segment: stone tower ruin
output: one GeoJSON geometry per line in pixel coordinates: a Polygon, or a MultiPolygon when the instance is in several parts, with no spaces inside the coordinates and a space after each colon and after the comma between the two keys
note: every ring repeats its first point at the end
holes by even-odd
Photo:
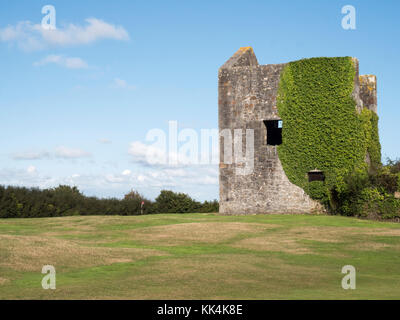
{"type": "MultiPolygon", "coordinates": [[[[247,128],[254,130],[254,166],[251,173],[243,175],[235,174],[241,165],[237,163],[224,163],[224,139],[220,136],[220,166],[219,171],[220,193],[220,213],[224,214],[289,213],[307,213],[321,209],[320,203],[314,200],[300,187],[290,182],[282,166],[277,150],[278,145],[282,143],[281,133],[285,128],[278,113],[277,102],[277,95],[282,71],[286,64],[259,65],[256,57],[251,47],[242,47],[219,69],[219,131],[241,129],[245,132],[247,128]]],[[[371,75],[363,76],[358,76],[358,60],[352,57],[356,72],[354,83],[353,97],[357,109],[367,108],[376,113],[377,107],[376,84],[376,77],[371,75]]],[[[316,170],[308,175],[318,176],[320,171],[316,170]]]]}

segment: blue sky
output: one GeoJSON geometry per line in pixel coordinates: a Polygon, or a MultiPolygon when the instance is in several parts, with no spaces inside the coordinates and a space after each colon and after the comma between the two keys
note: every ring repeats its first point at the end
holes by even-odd
{"type": "Polygon", "coordinates": [[[168,120],[177,120],[179,128],[208,129],[217,128],[217,69],[241,46],[252,46],[260,64],[280,63],[315,56],[356,56],[360,62],[360,74],[376,74],[378,81],[378,109],[383,157],[400,158],[398,150],[400,111],[397,107],[400,67],[398,61],[400,54],[399,34],[400,26],[400,6],[398,1],[266,1],[98,1],[54,1],[18,0],[2,3],[0,13],[0,62],[2,73],[0,84],[0,117],[1,121],[0,184],[51,187],[60,183],[76,185],[87,195],[120,197],[132,188],[153,199],[162,188],[186,192],[201,200],[218,198],[218,165],[197,165],[171,168],[145,165],[138,160],[138,153],[131,145],[145,144],[146,133],[154,127],[168,131],[168,120]],[[35,28],[43,19],[42,6],[52,4],[56,10],[57,39],[43,37],[35,28]],[[344,30],[341,26],[341,8],[348,3],[356,8],[356,30],[344,30]]]}

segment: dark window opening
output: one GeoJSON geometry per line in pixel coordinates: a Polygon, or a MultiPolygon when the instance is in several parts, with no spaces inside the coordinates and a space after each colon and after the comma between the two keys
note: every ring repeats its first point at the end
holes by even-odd
{"type": "Polygon", "coordinates": [[[278,145],[282,144],[282,120],[264,120],[264,123],[266,127],[267,131],[267,145],[278,145]]]}
{"type": "Polygon", "coordinates": [[[308,178],[309,182],[316,181],[325,181],[325,176],[323,172],[318,170],[313,170],[308,172],[308,178]]]}

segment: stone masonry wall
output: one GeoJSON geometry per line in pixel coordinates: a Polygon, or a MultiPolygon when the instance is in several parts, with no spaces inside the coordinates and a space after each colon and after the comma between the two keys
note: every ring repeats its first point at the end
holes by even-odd
{"type": "Polygon", "coordinates": [[[353,64],[354,62],[355,72],[353,98],[356,102],[357,110],[360,114],[362,108],[366,108],[376,113],[377,113],[377,80],[375,75],[359,75],[359,62],[357,58],[352,58],[353,64]]]}
{"type": "Polygon", "coordinates": [[[219,69],[219,124],[220,132],[224,129],[231,129],[233,137],[233,129],[243,129],[243,151],[245,151],[245,129],[254,129],[254,171],[247,175],[238,175],[236,170],[241,166],[237,163],[229,164],[224,163],[224,139],[220,137],[220,213],[225,214],[285,213],[308,213],[321,208],[320,204],[312,199],[299,187],[291,183],[283,170],[277,151],[277,146],[266,145],[267,131],[263,120],[279,120],[276,103],[277,93],[281,72],[285,64],[267,65],[259,65],[252,49],[249,47],[241,49],[219,69]]]}
{"type": "Polygon", "coordinates": [[[377,113],[377,83],[376,76],[374,75],[361,75],[360,77],[359,75],[360,91],[360,97],[363,102],[363,106],[368,109],[377,113]]]}

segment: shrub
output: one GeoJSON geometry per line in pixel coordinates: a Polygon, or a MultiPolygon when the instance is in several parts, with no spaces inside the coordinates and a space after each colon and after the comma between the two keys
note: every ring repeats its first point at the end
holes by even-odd
{"type": "Polygon", "coordinates": [[[143,196],[139,193],[136,191],[132,190],[127,194],[125,195],[123,200],[121,202],[121,207],[122,205],[121,211],[117,214],[124,215],[135,215],[143,213],[144,214],[152,213],[153,206],[152,202],[148,200],[143,196]],[[144,202],[143,208],[142,206],[142,202],[144,202]]]}
{"type": "Polygon", "coordinates": [[[392,160],[389,158],[387,158],[387,165],[386,165],[390,170],[391,173],[396,174],[400,173],[400,159],[392,160]]]}
{"type": "Polygon", "coordinates": [[[219,202],[216,200],[212,200],[214,201],[206,201],[202,204],[200,210],[197,212],[206,213],[212,213],[219,212],[219,202]]]}
{"type": "Polygon", "coordinates": [[[400,217],[400,200],[395,198],[391,195],[390,195],[386,197],[384,201],[380,202],[379,203],[379,213],[383,219],[389,219],[393,218],[400,217]]]}
{"type": "Polygon", "coordinates": [[[155,203],[157,211],[161,213],[181,213],[198,212],[201,207],[200,203],[194,200],[186,194],[182,193],[176,193],[172,191],[162,190],[159,196],[155,199],[155,203]]]}
{"type": "Polygon", "coordinates": [[[308,184],[308,193],[311,197],[313,199],[318,200],[325,205],[328,205],[329,201],[328,189],[323,181],[313,181],[308,184]]]}
{"type": "Polygon", "coordinates": [[[391,173],[391,171],[389,167],[384,167],[379,171],[375,174],[373,174],[370,176],[372,184],[382,189],[382,192],[393,193],[397,191],[399,187],[399,178],[398,174],[391,173]]]}
{"type": "Polygon", "coordinates": [[[394,193],[398,187],[398,176],[391,173],[389,167],[381,168],[377,171],[370,172],[359,170],[345,176],[344,181],[339,187],[336,187],[331,190],[331,207],[334,212],[339,214],[351,216],[361,216],[387,218],[392,218],[400,216],[400,200],[394,197],[394,193]]]}

